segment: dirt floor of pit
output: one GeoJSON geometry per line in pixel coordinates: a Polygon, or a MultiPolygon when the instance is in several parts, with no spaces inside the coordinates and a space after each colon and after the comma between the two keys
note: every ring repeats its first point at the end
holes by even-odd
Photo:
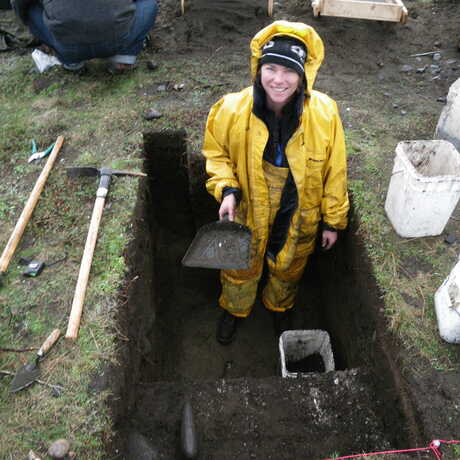
{"type": "MultiPolygon", "coordinates": [[[[158,212],[152,252],[156,254],[151,276],[155,290],[151,302],[156,304],[156,311],[138,314],[140,329],[144,332],[131,366],[134,386],[127,392],[130,403],[119,429],[128,447],[119,458],[142,458],[136,449],[142,444],[153,458],[176,458],[181,408],[186,394],[194,401],[201,443],[211,450],[202,451],[203,458],[225,458],[218,448],[219,440],[244,440],[246,448],[229,452],[229,458],[320,458],[338,450],[343,454],[365,449],[381,450],[386,445],[405,447],[416,444],[442,433],[455,437],[455,424],[443,411],[455,414],[456,400],[455,389],[458,377],[413,374],[407,377],[414,393],[409,397],[397,394],[402,388],[398,369],[393,368],[393,376],[371,376],[354,368],[380,348],[377,363],[383,372],[397,365],[398,347],[393,348],[374,332],[376,320],[383,322],[381,318],[350,319],[343,311],[334,322],[346,321],[355,335],[341,338],[334,346],[338,353],[339,368],[353,368],[348,393],[343,393],[329,408],[341,406],[338,415],[343,427],[354,426],[367,430],[359,421],[371,420],[373,441],[335,444],[331,441],[322,451],[307,450],[307,443],[295,442],[299,451],[280,454],[273,453],[277,448],[283,453],[282,442],[278,444],[266,434],[270,427],[257,427],[257,418],[244,417],[240,412],[249,408],[252,416],[257,405],[241,404],[241,393],[257,394],[269,382],[273,399],[283,400],[285,390],[277,378],[277,344],[272,332],[271,318],[258,302],[254,314],[239,331],[238,343],[224,349],[215,343],[215,322],[219,313],[216,308],[218,281],[216,274],[180,268],[180,258],[191,239],[190,230],[173,231],[183,227],[183,221],[160,227],[171,218],[170,209],[176,209],[177,203],[158,212]],[[362,399],[355,400],[361,411],[347,412],[348,404],[357,388],[362,388],[362,399]],[[211,402],[224,407],[231,399],[234,412],[223,414],[211,402]],[[251,435],[247,437],[235,427],[243,428],[246,422],[251,435]],[[407,418],[398,418],[398,408],[401,403],[407,418]],[[359,351],[370,345],[373,353],[360,355],[359,351]],[[229,428],[228,421],[239,415],[241,419],[229,428]],[[232,390],[221,388],[231,378],[232,390]],[[430,391],[442,384],[443,393],[430,391]],[[251,451],[249,444],[258,448],[251,451]],[[209,418],[214,411],[216,419],[209,418]]],[[[408,25],[329,18],[313,19],[309,6],[297,1],[278,3],[278,19],[284,18],[312,23],[325,41],[327,56],[315,85],[338,100],[346,129],[356,127],[372,118],[372,108],[395,118],[414,111],[418,116],[431,120],[432,132],[450,84],[460,75],[459,55],[457,49],[459,4],[445,0],[427,11],[422,2],[407,0],[410,15],[408,25]],[[456,61],[431,70],[432,56],[410,57],[434,49],[443,51],[445,62],[456,61]],[[413,73],[402,70],[403,65],[412,65],[413,73]],[[415,72],[416,67],[426,67],[424,72],[415,72]]],[[[176,18],[177,4],[165,1],[162,6],[155,46],[159,58],[167,58],[166,50],[201,58],[207,54],[207,66],[217,54],[221,60],[228,54],[229,67],[223,77],[224,86],[236,90],[248,84],[248,45],[250,37],[270,20],[263,15],[265,1],[256,5],[237,1],[216,3],[214,8],[201,1],[187,3],[187,15],[176,18]],[[236,66],[235,59],[241,56],[241,65],[236,66]]],[[[318,312],[319,298],[327,298],[330,292],[317,296],[318,285],[307,278],[298,302],[297,324],[324,325],[324,320],[318,312]]],[[[370,304],[378,314],[379,298],[369,274],[351,264],[349,270],[359,272],[353,279],[362,295],[354,300],[364,309],[370,304]]],[[[315,388],[324,385],[324,396],[331,387],[330,376],[316,376],[306,387],[312,397],[315,388]]],[[[290,431],[303,427],[312,420],[298,419],[300,406],[292,404],[290,431]]],[[[414,123],[410,127],[411,137],[426,136],[426,124],[414,123]]],[[[261,408],[266,401],[260,396],[258,412],[267,415],[261,408]]],[[[321,412],[321,407],[304,407],[308,411],[321,412]]],[[[352,302],[353,293],[348,292],[347,302],[352,302]]],[[[287,431],[279,437],[287,443],[287,431]]],[[[346,289],[342,286],[338,292],[343,296],[346,289]]],[[[215,100],[221,96],[217,87],[215,100]]],[[[355,173],[350,163],[350,176],[355,173]]],[[[133,334],[140,333],[132,326],[133,334]]]]}
{"type": "MultiPolygon", "coordinates": [[[[144,221],[150,222],[153,296],[148,304],[139,299],[130,303],[140,303],[138,324],[146,324],[144,318],[150,317],[150,328],[140,327],[135,333],[143,350],[131,410],[125,415],[122,430],[128,444],[120,458],[139,458],[140,453],[160,459],[180,458],[179,435],[182,407],[186,397],[192,402],[200,445],[200,458],[322,458],[338,451],[370,451],[403,444],[413,434],[400,410],[399,390],[395,387],[383,359],[376,360],[379,345],[373,338],[375,319],[365,308],[370,303],[368,296],[377,289],[365,289],[354,277],[356,263],[365,257],[355,250],[350,232],[343,233],[340,246],[327,254],[316,251],[303,277],[291,325],[297,329],[326,329],[330,333],[337,369],[353,368],[342,372],[322,374],[306,368],[303,373],[314,372],[299,382],[280,378],[280,355],[270,313],[257,301],[252,315],[241,324],[236,342],[222,347],[215,339],[216,321],[220,313],[217,304],[219,287],[217,271],[182,267],[180,261],[193,237],[193,207],[188,197],[189,186],[185,168],[180,166],[184,147],[180,133],[171,132],[169,136],[165,133],[149,133],[146,137],[146,170],[154,180],[147,195],[151,200],[144,203],[144,221]],[[326,294],[334,290],[341,295],[332,298],[326,294]],[[166,193],[173,184],[176,194],[166,193]],[[351,260],[348,267],[343,265],[343,260],[351,260]],[[269,431],[270,422],[276,429],[269,431]],[[324,439],[320,446],[316,439],[324,439]]],[[[209,198],[201,202],[202,207],[213,210],[207,220],[213,219],[215,205],[209,198]]]]}

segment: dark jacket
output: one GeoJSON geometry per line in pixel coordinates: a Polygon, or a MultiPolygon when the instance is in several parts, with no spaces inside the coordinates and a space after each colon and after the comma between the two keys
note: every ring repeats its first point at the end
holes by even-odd
{"type": "MultiPolygon", "coordinates": [[[[135,5],[133,0],[41,0],[43,9],[44,21],[57,41],[66,44],[86,44],[116,41],[129,32],[134,19],[135,5]]],[[[38,0],[11,0],[13,8],[22,21],[27,24],[27,11],[38,0]]]]}

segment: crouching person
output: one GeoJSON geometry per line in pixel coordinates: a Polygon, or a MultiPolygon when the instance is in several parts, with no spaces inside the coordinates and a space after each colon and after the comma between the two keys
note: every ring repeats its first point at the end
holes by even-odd
{"type": "Polygon", "coordinates": [[[43,43],[54,50],[65,69],[72,71],[81,71],[85,65],[85,61],[95,58],[108,58],[110,63],[108,69],[111,73],[118,73],[133,68],[137,57],[143,48],[143,43],[155,21],[158,9],[156,0],[70,0],[63,1],[57,0],[11,0],[12,5],[19,18],[27,25],[34,36],[43,43]]]}

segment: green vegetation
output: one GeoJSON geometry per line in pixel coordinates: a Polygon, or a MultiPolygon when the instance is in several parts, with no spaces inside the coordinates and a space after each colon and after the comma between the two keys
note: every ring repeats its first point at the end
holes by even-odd
{"type": "MultiPolygon", "coordinates": [[[[421,356],[430,362],[433,368],[440,370],[460,369],[455,345],[446,344],[439,338],[434,310],[434,293],[449,273],[456,260],[456,251],[443,242],[443,236],[437,237],[406,239],[398,237],[385,214],[384,207],[387,189],[393,163],[394,149],[399,140],[395,139],[384,144],[375,142],[376,135],[369,134],[370,127],[366,124],[358,130],[347,132],[347,144],[351,161],[355,165],[349,187],[358,224],[358,233],[362,238],[373,266],[375,279],[384,297],[386,317],[391,328],[405,346],[409,353],[405,358],[408,366],[413,356],[421,356]],[[393,151],[381,151],[384,145],[394,145],[393,151]]],[[[392,131],[392,124],[396,122],[389,117],[379,123],[372,120],[372,125],[381,126],[388,125],[388,131],[392,131]]]]}
{"type": "MultiPolygon", "coordinates": [[[[215,56],[209,66],[209,53],[179,54],[175,57],[158,55],[159,69],[152,73],[144,64],[154,53],[146,51],[137,70],[128,75],[108,76],[101,61],[91,62],[88,75],[78,76],[56,67],[43,74],[33,73],[31,56],[0,52],[0,169],[2,179],[0,183],[0,248],[4,248],[45,161],[27,164],[32,138],[43,149],[63,134],[65,140],[36,208],[8,270],[4,287],[0,289],[0,349],[38,348],[55,326],[65,332],[97,187],[97,179],[71,179],[66,176],[65,166],[92,165],[134,170],[142,170],[142,131],[186,128],[189,152],[199,152],[203,129],[209,107],[223,94],[249,84],[249,74],[229,70],[247,62],[247,52],[244,48],[239,54],[215,56]],[[24,257],[53,262],[65,255],[67,261],[46,269],[38,278],[23,278],[19,258],[24,257]],[[186,84],[182,91],[157,91],[158,85],[171,80],[186,84]],[[164,114],[159,120],[145,121],[141,115],[152,106],[164,114]]],[[[50,442],[60,437],[68,438],[79,459],[105,459],[105,444],[113,436],[108,404],[109,390],[94,390],[93,378],[117,360],[118,344],[114,326],[117,301],[127,270],[124,252],[133,237],[131,222],[137,197],[139,178],[124,177],[113,180],[99,232],[78,340],[74,344],[61,339],[41,364],[41,380],[49,385],[59,385],[63,390],[37,383],[20,393],[9,394],[10,375],[0,374],[0,409],[2,416],[0,435],[0,458],[25,458],[30,448],[44,457],[50,442]]],[[[434,314],[433,294],[450,271],[458,254],[439,237],[403,240],[396,235],[386,217],[383,208],[397,142],[433,133],[434,120],[413,115],[398,117],[384,106],[385,96],[373,93],[367,100],[362,96],[352,126],[346,129],[350,177],[349,186],[358,227],[357,237],[362,239],[373,265],[374,275],[383,297],[385,316],[391,329],[405,347],[404,365],[411,366],[412,357],[423,357],[435,370],[459,369],[458,349],[439,340],[434,314]]],[[[33,358],[34,352],[20,353],[0,351],[1,371],[14,372],[22,364],[33,358]]],[[[420,4],[431,4],[431,0],[419,0],[420,4]]],[[[460,457],[458,445],[451,448],[460,457]]],[[[448,230],[458,223],[451,220],[448,230]]]]}
{"type": "MultiPolygon", "coordinates": [[[[0,139],[0,166],[3,179],[0,185],[0,219],[2,223],[0,246],[4,247],[46,161],[28,164],[32,139],[36,140],[39,149],[49,145],[61,134],[65,140],[19,246],[8,268],[4,286],[0,291],[0,320],[5,327],[0,328],[0,348],[11,349],[38,348],[52,329],[59,327],[65,333],[98,183],[96,178],[71,179],[66,176],[65,167],[76,165],[104,166],[138,171],[142,169],[142,132],[149,129],[162,130],[186,127],[190,149],[198,150],[208,107],[223,93],[241,86],[241,75],[235,74],[222,86],[222,67],[228,63],[218,62],[211,68],[202,68],[199,58],[191,62],[184,56],[184,62],[165,60],[154,74],[141,62],[134,73],[112,77],[106,74],[103,62],[91,61],[89,75],[77,76],[55,67],[43,74],[31,73],[32,59],[3,53],[0,57],[0,106],[7,108],[2,113],[2,135],[0,139]],[[21,257],[53,262],[66,254],[66,261],[46,269],[36,278],[22,277],[23,266],[18,264],[21,257]],[[176,83],[186,83],[183,91],[156,91],[158,84],[170,80],[172,74],[176,83]],[[168,115],[150,122],[143,119],[142,114],[151,106],[168,115]],[[208,82],[221,81],[217,88],[208,82]]],[[[92,378],[117,360],[117,339],[114,326],[118,292],[122,285],[127,269],[124,252],[134,236],[130,225],[137,197],[139,178],[122,177],[113,179],[102,219],[84,306],[82,323],[76,343],[60,340],[41,364],[41,381],[64,388],[57,395],[55,389],[37,383],[16,394],[9,394],[10,375],[0,375],[0,408],[3,415],[3,428],[0,432],[0,455],[24,456],[31,449],[44,456],[50,442],[59,437],[68,438],[80,458],[104,459],[105,444],[113,434],[107,405],[108,391],[92,391],[92,378]]],[[[24,353],[2,352],[1,370],[13,372],[22,364],[33,358],[34,351],[24,353]]]]}

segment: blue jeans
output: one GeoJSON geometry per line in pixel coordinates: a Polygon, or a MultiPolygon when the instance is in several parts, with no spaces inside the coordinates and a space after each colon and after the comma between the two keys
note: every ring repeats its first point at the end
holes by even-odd
{"type": "Polygon", "coordinates": [[[134,19],[130,31],[115,42],[103,42],[91,44],[82,44],[64,45],[56,40],[53,35],[44,22],[43,17],[43,9],[40,5],[36,4],[31,7],[28,12],[28,25],[33,35],[43,43],[54,49],[58,58],[63,64],[68,65],[77,64],[95,58],[110,58],[111,61],[120,63],[133,64],[136,60],[137,55],[143,50],[143,43],[149,31],[154,25],[158,9],[156,0],[137,0],[135,3],[136,7],[134,19]]]}

